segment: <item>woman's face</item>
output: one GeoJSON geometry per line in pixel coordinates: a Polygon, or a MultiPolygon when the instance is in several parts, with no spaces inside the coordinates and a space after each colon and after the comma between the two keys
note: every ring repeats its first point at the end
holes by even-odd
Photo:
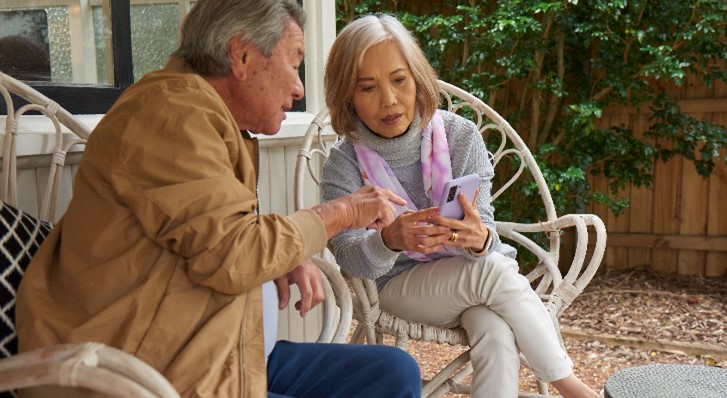
{"type": "Polygon", "coordinates": [[[363,62],[358,73],[352,101],[355,112],[371,131],[382,137],[391,138],[399,136],[407,130],[414,117],[416,105],[416,83],[403,54],[395,43],[389,42],[383,42],[369,48],[364,55],[363,62]]]}

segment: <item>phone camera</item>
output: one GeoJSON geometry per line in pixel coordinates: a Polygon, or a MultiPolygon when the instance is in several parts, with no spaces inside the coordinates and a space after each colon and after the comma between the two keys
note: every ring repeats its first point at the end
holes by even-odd
{"type": "Polygon", "coordinates": [[[448,192],[447,198],[446,202],[451,202],[455,197],[458,187],[459,186],[453,186],[453,188],[452,186],[448,192]]]}

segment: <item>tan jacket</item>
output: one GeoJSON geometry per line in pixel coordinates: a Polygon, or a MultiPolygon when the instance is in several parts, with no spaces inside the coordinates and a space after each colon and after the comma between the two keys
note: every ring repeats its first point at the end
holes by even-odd
{"type": "Polygon", "coordinates": [[[94,341],[111,345],[133,354],[160,370],[184,397],[266,397],[266,383],[262,328],[261,283],[286,274],[297,264],[325,247],[326,237],[324,223],[309,209],[288,216],[256,214],[257,141],[239,131],[231,114],[213,88],[199,76],[188,72],[181,62],[173,59],[164,69],[149,74],[127,90],[97,126],[88,143],[75,180],[73,198],[63,219],[58,223],[31,262],[18,293],[17,326],[21,351],[58,343],[94,341]]]}

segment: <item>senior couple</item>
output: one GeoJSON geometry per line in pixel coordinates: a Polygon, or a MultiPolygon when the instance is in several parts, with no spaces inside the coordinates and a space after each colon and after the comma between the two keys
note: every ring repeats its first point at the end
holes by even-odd
{"type": "MultiPolygon", "coordinates": [[[[418,364],[404,351],[388,346],[276,342],[274,317],[268,317],[288,305],[290,284],[297,284],[302,298],[296,305],[302,317],[323,299],[321,273],[309,258],[329,244],[337,256],[354,259],[348,273],[378,279],[383,307],[408,319],[465,327],[473,343],[474,397],[516,397],[520,349],[534,364],[537,375],[568,397],[598,396],[573,375],[571,361],[561,349],[544,308],[517,270],[513,249],[498,240],[488,196],[492,174],[482,140],[477,140],[470,122],[437,109],[436,75],[409,33],[391,16],[366,16],[351,23],[339,35],[331,50],[325,76],[326,102],[341,139],[324,168],[323,203],[286,216],[257,214],[258,143],[253,134],[276,134],[295,100],[303,98],[304,90],[297,71],[304,58],[304,12],[295,0],[198,0],[182,24],[179,45],[164,68],[148,74],[126,90],[93,131],[75,179],[73,197],[66,212],[32,260],[19,289],[16,312],[20,351],[59,343],[97,341],[129,352],[159,370],[183,397],[418,397],[422,392],[418,364]],[[444,180],[469,173],[481,175],[477,198],[458,198],[466,212],[463,220],[444,219],[432,205],[444,180]],[[463,279],[476,279],[478,287],[456,284],[463,279]],[[431,301],[440,302],[434,311],[426,311],[431,301]]],[[[78,389],[47,386],[19,391],[21,397],[76,397],[93,395],[78,389]]]]}

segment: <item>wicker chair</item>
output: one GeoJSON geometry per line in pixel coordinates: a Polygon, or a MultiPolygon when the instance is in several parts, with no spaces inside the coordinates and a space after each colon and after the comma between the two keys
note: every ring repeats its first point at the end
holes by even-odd
{"type": "Polygon", "coordinates": [[[1,395],[11,396],[8,391],[42,385],[52,385],[81,387],[113,397],[180,397],[172,385],[154,368],[130,354],[98,343],[65,344],[42,348],[17,355],[17,343],[14,326],[15,293],[23,273],[35,251],[52,227],[53,216],[67,152],[75,146],[84,144],[90,133],[90,128],[56,103],[20,81],[0,72],[0,89],[7,111],[5,124],[0,195],[0,244],[2,264],[2,312],[0,316],[0,328],[3,332],[0,343],[0,391],[7,391],[1,395]],[[29,112],[39,112],[52,122],[55,132],[55,140],[50,168],[40,204],[39,219],[18,210],[16,143],[20,118],[32,119],[41,117],[25,115],[29,112]],[[13,94],[29,102],[15,110],[13,94]]]}
{"type": "MultiPolygon", "coordinates": [[[[544,302],[558,330],[558,318],[588,284],[596,272],[605,250],[606,232],[603,222],[593,214],[571,214],[557,217],[549,189],[533,156],[518,134],[501,116],[482,101],[463,90],[445,82],[439,81],[440,90],[445,100],[446,109],[464,116],[470,115],[485,139],[494,139],[500,145],[496,148],[488,148],[493,154],[492,161],[498,177],[510,177],[493,194],[493,202],[519,178],[528,174],[538,187],[546,219],[538,223],[526,224],[511,222],[496,222],[497,231],[502,239],[516,243],[521,253],[524,247],[538,258],[537,266],[526,276],[544,302]],[[576,237],[575,258],[561,259],[561,233],[568,228],[574,228],[576,237]],[[544,233],[548,240],[548,249],[544,249],[533,240],[533,234],[544,233]],[[595,231],[595,244],[592,250],[588,251],[589,227],[595,231]],[[565,275],[560,274],[559,265],[567,268],[565,275]],[[514,162],[501,161],[514,158],[514,162]]],[[[379,309],[378,294],[374,280],[347,277],[353,291],[354,318],[359,322],[350,341],[354,343],[382,343],[384,334],[395,337],[395,344],[403,348],[409,340],[468,346],[467,335],[461,327],[444,329],[395,317],[379,309]]],[[[295,207],[302,207],[302,192],[311,179],[318,185],[322,162],[328,155],[331,143],[335,141],[335,133],[331,128],[328,113],[325,109],[311,123],[298,156],[296,167],[295,207]]],[[[436,397],[449,393],[471,393],[471,386],[460,383],[472,372],[469,351],[465,351],[430,380],[423,380],[423,397],[436,397]]],[[[521,397],[549,396],[547,384],[538,382],[538,394],[521,393],[521,397]]],[[[527,362],[521,354],[522,365],[529,366],[527,362]]],[[[330,251],[325,256],[332,258],[330,251]]]]}

